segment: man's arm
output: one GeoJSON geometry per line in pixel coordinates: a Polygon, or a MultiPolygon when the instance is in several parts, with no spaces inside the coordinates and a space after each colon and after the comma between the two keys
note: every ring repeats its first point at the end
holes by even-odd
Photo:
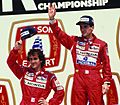
{"type": "Polygon", "coordinates": [[[7,59],[7,63],[9,67],[18,79],[20,79],[22,75],[22,71],[20,66],[16,61],[18,57],[18,50],[22,49],[21,48],[21,43],[23,42],[19,41],[17,43],[16,41],[15,47],[11,50],[9,55],[7,59]]]}
{"type": "Polygon", "coordinates": [[[105,44],[102,51],[102,57],[103,71],[103,76],[104,82],[110,82],[112,78],[111,68],[110,65],[110,61],[108,53],[108,48],[107,44],[105,44]]]}
{"type": "Polygon", "coordinates": [[[60,83],[55,75],[54,76],[51,81],[52,88],[55,92],[53,96],[49,101],[49,105],[58,105],[62,103],[64,96],[64,88],[63,87],[60,83]]]}
{"type": "Polygon", "coordinates": [[[50,3],[50,5],[48,7],[48,12],[49,20],[52,20],[50,21],[54,23],[55,18],[54,18],[56,14],[55,4],[50,3]]]}
{"type": "Polygon", "coordinates": [[[54,91],[53,97],[49,100],[49,102],[47,102],[47,100],[42,97],[38,100],[38,104],[43,105],[60,105],[62,103],[64,96],[64,88],[63,87],[57,79],[57,78],[53,73],[53,77],[52,75],[50,83],[51,87],[54,91]]]}
{"type": "Polygon", "coordinates": [[[50,6],[49,4],[48,13],[48,14],[50,22],[50,26],[53,32],[53,35],[58,39],[60,43],[68,49],[71,49],[74,44],[74,40],[68,35],[66,34],[68,33],[63,32],[59,26],[58,27],[58,22],[55,18],[56,12],[55,6],[56,5],[52,4],[50,6]]]}
{"type": "Polygon", "coordinates": [[[103,76],[103,80],[104,84],[102,85],[103,93],[104,94],[106,94],[109,89],[111,80],[112,78],[112,74],[110,65],[110,61],[108,53],[108,48],[107,43],[106,43],[103,48],[102,53],[102,58],[103,68],[102,72],[103,76]]]}

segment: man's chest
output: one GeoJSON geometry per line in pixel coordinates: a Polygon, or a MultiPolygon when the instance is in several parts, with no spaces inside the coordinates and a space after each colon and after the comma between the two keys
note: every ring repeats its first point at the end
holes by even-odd
{"type": "Polygon", "coordinates": [[[75,48],[76,50],[75,54],[76,52],[76,63],[78,64],[92,66],[96,66],[97,61],[100,50],[100,44],[96,43],[88,42],[79,42],[79,40],[76,44],[76,48],[75,48]]]}
{"type": "Polygon", "coordinates": [[[50,80],[49,82],[48,75],[44,74],[38,74],[27,72],[26,72],[23,78],[24,84],[24,85],[28,86],[33,87],[44,89],[46,89],[47,84],[49,84],[50,80]]]}

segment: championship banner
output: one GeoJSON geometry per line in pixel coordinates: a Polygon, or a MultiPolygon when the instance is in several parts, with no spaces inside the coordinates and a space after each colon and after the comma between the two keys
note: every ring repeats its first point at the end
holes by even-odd
{"type": "Polygon", "coordinates": [[[120,6],[119,0],[71,0],[67,1],[59,0],[60,1],[56,0],[28,0],[30,1],[24,0],[1,0],[0,3],[1,7],[0,5],[0,15],[6,15],[23,14],[40,13],[47,13],[47,9],[49,4],[51,3],[55,3],[56,5],[57,12],[58,11],[60,12],[65,11],[63,12],[68,11],[74,11],[89,10],[104,9],[119,8],[120,6]]]}

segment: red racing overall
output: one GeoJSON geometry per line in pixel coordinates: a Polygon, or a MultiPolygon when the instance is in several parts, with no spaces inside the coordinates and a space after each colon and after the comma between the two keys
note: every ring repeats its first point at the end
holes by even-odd
{"type": "Polygon", "coordinates": [[[60,105],[61,101],[62,102],[64,95],[64,91],[63,87],[62,87],[54,74],[47,71],[46,72],[44,68],[40,71],[39,72],[35,72],[31,67],[29,68],[19,66],[16,62],[18,55],[18,51],[13,49],[10,53],[9,58],[8,56],[7,62],[10,68],[17,78],[21,80],[21,84],[22,94],[23,92],[22,100],[20,104],[21,105],[38,105],[38,102],[39,98],[43,97],[45,99],[47,98],[52,89],[56,92],[54,93],[53,97],[49,100],[49,105],[60,105]]]}
{"type": "Polygon", "coordinates": [[[103,82],[108,81],[110,81],[112,77],[109,59],[109,57],[107,53],[107,43],[99,39],[93,34],[93,38],[92,40],[88,40],[83,37],[71,36],[68,35],[64,32],[58,27],[58,22],[59,21],[55,20],[56,22],[52,24],[50,24],[52,30],[55,36],[60,42],[61,44],[71,51],[72,57],[74,64],[74,70],[75,70],[73,83],[72,92],[71,104],[74,105],[87,105],[88,99],[91,105],[104,105],[102,90],[102,86],[103,82]],[[102,68],[102,74],[103,78],[101,78],[100,71],[102,68]]]}

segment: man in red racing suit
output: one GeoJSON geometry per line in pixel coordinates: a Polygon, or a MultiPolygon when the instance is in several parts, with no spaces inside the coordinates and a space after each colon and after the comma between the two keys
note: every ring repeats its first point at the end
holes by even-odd
{"type": "Polygon", "coordinates": [[[20,104],[21,105],[58,105],[62,102],[64,95],[64,90],[62,86],[60,84],[55,75],[56,74],[50,73],[52,72],[45,71],[44,67],[45,59],[43,54],[41,50],[40,52],[39,49],[31,49],[29,53],[28,60],[31,64],[31,67],[25,67],[21,66],[16,62],[18,55],[18,49],[20,49],[18,42],[17,42],[15,47],[11,51],[7,60],[8,65],[17,78],[20,79],[21,83],[22,95],[22,100],[20,104]],[[53,89],[55,92],[52,98],[47,103],[46,99],[51,91],[53,89]],[[42,62],[44,63],[41,63],[42,62]]]}
{"type": "Polygon", "coordinates": [[[53,32],[55,37],[59,40],[61,44],[71,51],[72,56],[73,60],[75,73],[74,72],[73,83],[72,91],[71,104],[74,105],[87,105],[88,100],[90,104],[91,105],[104,105],[103,96],[109,89],[110,83],[112,76],[109,59],[109,57],[107,53],[107,43],[97,38],[92,32],[94,28],[94,22],[92,17],[90,16],[83,16],[81,17],[79,22],[75,25],[79,25],[82,35],[82,37],[74,36],[69,36],[58,27],[58,22],[54,17],[56,13],[54,5],[50,5],[48,9],[48,13],[50,21],[50,26],[53,32]],[[101,75],[100,70],[102,70],[102,78],[101,75]]]}

